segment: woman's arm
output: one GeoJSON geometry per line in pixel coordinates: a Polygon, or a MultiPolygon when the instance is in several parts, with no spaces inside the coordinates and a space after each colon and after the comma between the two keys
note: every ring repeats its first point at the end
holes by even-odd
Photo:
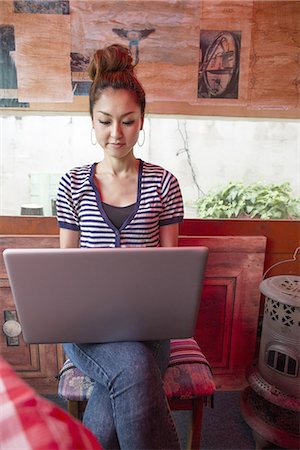
{"type": "Polygon", "coordinates": [[[179,223],[174,224],[162,226],[160,228],[160,246],[163,247],[177,247],[178,245],[179,223]]]}
{"type": "Polygon", "coordinates": [[[60,247],[63,248],[75,248],[79,247],[80,232],[63,228],[60,228],[60,247]]]}

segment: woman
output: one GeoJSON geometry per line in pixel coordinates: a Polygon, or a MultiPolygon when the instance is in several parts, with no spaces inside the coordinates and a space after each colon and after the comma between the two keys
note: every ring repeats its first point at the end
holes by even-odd
{"type": "MultiPolygon", "coordinates": [[[[145,105],[145,92],[133,73],[132,59],[127,49],[119,45],[113,45],[96,52],[88,70],[92,81],[90,92],[90,111],[95,138],[104,151],[104,157],[100,162],[72,169],[61,179],[57,199],[57,209],[61,247],[117,247],[136,246],[140,247],[177,246],[178,225],[183,219],[182,199],[177,179],[165,169],[134,158],[133,149],[143,128],[145,105]]],[[[79,369],[95,381],[95,386],[85,411],[83,421],[85,425],[91,429],[105,449],[179,449],[177,434],[163,389],[162,376],[168,365],[169,351],[169,341],[123,342],[79,345],[64,344],[65,352],[79,369]]]]}

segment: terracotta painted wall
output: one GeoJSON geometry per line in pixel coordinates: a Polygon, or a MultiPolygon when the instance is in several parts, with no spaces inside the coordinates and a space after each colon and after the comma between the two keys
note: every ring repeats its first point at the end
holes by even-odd
{"type": "Polygon", "coordinates": [[[47,8],[27,10],[22,1],[7,0],[0,3],[0,35],[5,63],[0,66],[0,106],[4,110],[10,109],[62,111],[88,111],[87,93],[88,81],[86,69],[90,57],[99,46],[114,43],[119,43],[130,46],[135,59],[139,59],[137,73],[145,87],[148,97],[148,113],[235,116],[300,118],[299,74],[300,2],[285,0],[187,0],[183,1],[149,0],[112,1],[102,0],[56,2],[57,10],[47,8]],[[229,81],[228,74],[235,72],[231,88],[221,97],[212,96],[208,98],[199,93],[198,87],[202,83],[213,86],[218,90],[229,81]],[[236,49],[231,38],[222,40],[214,47],[213,43],[221,32],[231,33],[237,44],[236,49]],[[8,65],[11,73],[10,81],[6,77],[8,65]],[[208,61],[212,55],[217,57],[208,61]]]}

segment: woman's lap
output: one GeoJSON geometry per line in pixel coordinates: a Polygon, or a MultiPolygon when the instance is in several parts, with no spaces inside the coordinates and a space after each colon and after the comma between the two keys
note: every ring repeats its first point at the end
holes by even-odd
{"type": "Polygon", "coordinates": [[[125,342],[118,342],[95,344],[64,344],[64,349],[66,353],[72,361],[81,371],[95,380],[95,370],[99,374],[101,378],[110,378],[115,376],[116,372],[125,369],[127,370],[132,364],[134,370],[138,370],[145,363],[150,364],[155,361],[162,375],[168,367],[170,346],[169,340],[164,341],[125,342]],[[99,366],[101,368],[99,373],[99,366]]]}
{"type": "Polygon", "coordinates": [[[113,449],[120,447],[124,449],[154,449],[179,448],[177,433],[168,407],[163,388],[162,375],[168,366],[170,345],[169,341],[150,341],[148,342],[123,342],[96,344],[65,344],[64,348],[66,353],[79,369],[95,381],[95,387],[84,416],[84,422],[95,434],[104,448],[113,449]]]}

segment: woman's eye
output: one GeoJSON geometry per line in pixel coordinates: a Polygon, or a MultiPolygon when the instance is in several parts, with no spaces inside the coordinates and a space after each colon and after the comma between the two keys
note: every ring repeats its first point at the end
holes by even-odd
{"type": "Polygon", "coordinates": [[[109,121],[105,121],[99,120],[99,123],[103,125],[108,125],[111,123],[109,121]]]}
{"type": "Polygon", "coordinates": [[[129,126],[133,124],[135,122],[132,120],[130,121],[123,122],[125,126],[126,125],[129,126]]]}

